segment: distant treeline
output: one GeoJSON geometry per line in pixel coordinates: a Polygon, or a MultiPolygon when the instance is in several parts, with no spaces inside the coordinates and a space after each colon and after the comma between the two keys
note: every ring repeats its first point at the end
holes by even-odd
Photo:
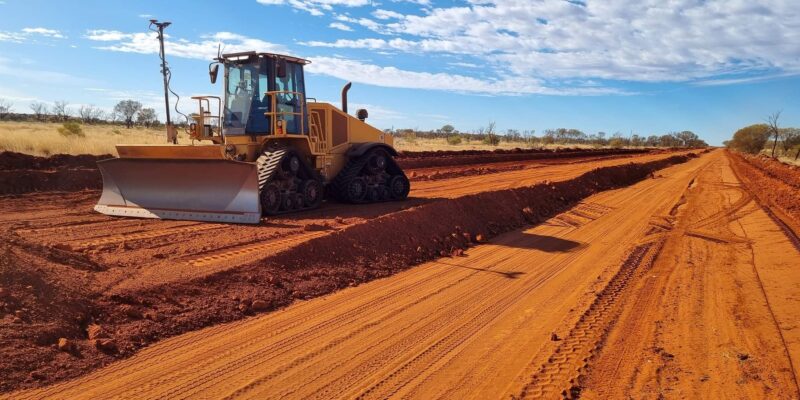
{"type": "Polygon", "coordinates": [[[110,113],[92,105],[71,106],[67,101],[56,101],[51,105],[40,102],[34,102],[29,104],[30,113],[15,112],[14,104],[4,99],[0,99],[0,120],[32,122],[80,122],[86,124],[123,124],[130,128],[136,125],[148,127],[157,127],[162,125],[158,119],[155,110],[151,108],[143,107],[140,102],[132,100],[124,100],[119,102],[110,113]]]}
{"type": "Polygon", "coordinates": [[[782,156],[796,159],[800,158],[800,129],[791,127],[779,127],[780,111],[771,115],[766,118],[766,123],[756,124],[741,128],[735,132],[731,140],[723,142],[727,147],[739,151],[752,154],[757,154],[763,152],[768,153],[771,157],[782,156]]]}
{"type": "Polygon", "coordinates": [[[495,131],[493,122],[486,127],[482,127],[472,132],[460,132],[451,125],[446,125],[439,129],[427,131],[423,131],[412,129],[389,129],[385,131],[412,142],[418,138],[427,139],[446,139],[448,143],[455,145],[464,142],[478,142],[497,146],[502,141],[524,143],[531,145],[546,145],[553,144],[572,145],[577,144],[616,147],[685,147],[690,148],[707,147],[708,144],[691,131],[672,132],[660,135],[640,135],[636,134],[624,135],[619,132],[609,135],[604,132],[589,134],[577,129],[562,128],[545,130],[541,135],[537,137],[535,130],[525,130],[509,129],[501,133],[495,131]]]}

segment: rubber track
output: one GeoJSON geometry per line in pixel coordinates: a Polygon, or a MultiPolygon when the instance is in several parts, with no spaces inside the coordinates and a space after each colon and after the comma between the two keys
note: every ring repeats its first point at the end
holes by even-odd
{"type": "MultiPolygon", "coordinates": [[[[288,156],[295,154],[295,152],[288,149],[277,149],[273,151],[265,150],[257,160],[259,193],[259,202],[260,200],[260,194],[266,184],[272,181],[283,159],[288,156]]],[[[303,158],[298,155],[301,167],[305,172],[309,179],[316,179],[321,182],[321,180],[312,168],[307,165],[303,158]]],[[[280,210],[268,215],[277,215],[308,210],[316,207],[301,207],[291,210],[280,210]]]]}
{"type": "Polygon", "coordinates": [[[258,171],[258,179],[259,195],[267,183],[272,180],[282,159],[286,153],[286,149],[278,149],[280,150],[270,151],[265,150],[261,156],[256,160],[258,171]]]}
{"type": "Polygon", "coordinates": [[[359,172],[363,169],[367,161],[367,157],[359,157],[355,158],[350,158],[342,170],[331,183],[332,193],[337,200],[344,202],[348,202],[346,192],[348,183],[353,179],[358,176],[359,172]]]}
{"type": "MultiPolygon", "coordinates": [[[[359,174],[367,163],[369,152],[364,155],[356,158],[350,158],[345,166],[330,184],[334,197],[341,202],[350,202],[347,198],[346,190],[349,182],[359,174]]],[[[404,172],[393,157],[388,156],[387,161],[386,172],[391,176],[401,175],[405,176],[404,172]]],[[[366,199],[356,202],[359,204],[374,202],[366,199]]],[[[390,198],[378,202],[393,201],[390,198]]]]}

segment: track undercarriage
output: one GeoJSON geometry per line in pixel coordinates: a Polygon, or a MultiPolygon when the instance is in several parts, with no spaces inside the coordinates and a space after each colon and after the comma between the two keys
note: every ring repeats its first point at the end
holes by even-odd
{"type": "Polygon", "coordinates": [[[326,187],[323,183],[323,178],[314,169],[310,167],[301,155],[289,148],[278,148],[264,151],[257,161],[258,173],[259,195],[263,215],[274,215],[317,208],[322,202],[325,194],[341,202],[361,204],[406,199],[410,189],[410,184],[408,179],[392,157],[383,148],[373,148],[362,155],[350,158],[345,166],[326,187]]]}

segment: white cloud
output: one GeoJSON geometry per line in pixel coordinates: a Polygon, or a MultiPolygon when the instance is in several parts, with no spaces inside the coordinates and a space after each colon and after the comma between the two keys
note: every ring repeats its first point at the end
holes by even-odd
{"type": "Polygon", "coordinates": [[[584,95],[617,94],[622,92],[613,89],[603,88],[581,88],[555,89],[544,86],[540,80],[533,78],[521,76],[515,76],[502,79],[480,79],[463,75],[443,73],[418,72],[399,69],[395,67],[385,67],[337,57],[311,57],[312,63],[305,68],[310,73],[316,73],[330,76],[345,80],[378,86],[388,87],[451,91],[465,93],[500,95],[544,94],[565,94],[584,95]]]}
{"type": "Polygon", "coordinates": [[[459,54],[483,59],[495,74],[510,74],[548,79],[602,79],[616,81],[691,81],[738,74],[743,76],[779,72],[800,72],[800,2],[793,0],[767,0],[756,2],[745,0],[644,0],[633,3],[622,0],[590,1],[583,4],[558,0],[529,1],[525,0],[468,0],[464,5],[432,8],[419,15],[400,15],[395,11],[378,9],[372,14],[377,20],[337,16],[343,22],[357,23],[378,33],[397,36],[390,40],[370,38],[305,42],[310,46],[403,51],[415,54],[459,54]]]}
{"type": "Polygon", "coordinates": [[[330,24],[329,25],[330,28],[336,29],[344,31],[353,31],[353,29],[349,26],[343,23],[339,22],[334,22],[330,24]]]}
{"type": "Polygon", "coordinates": [[[36,34],[47,37],[58,38],[65,38],[65,36],[61,34],[61,32],[57,30],[44,28],[40,27],[34,28],[22,28],[22,32],[29,34],[36,34]]]}
{"type": "Polygon", "coordinates": [[[35,42],[37,37],[51,38],[56,39],[66,39],[66,36],[62,34],[59,30],[51,29],[40,27],[27,27],[18,32],[0,31],[0,42],[4,41],[16,43],[31,42],[35,42]]]}
{"type": "Polygon", "coordinates": [[[716,78],[712,79],[695,81],[693,84],[699,86],[718,86],[735,84],[759,82],[783,78],[800,75],[800,73],[794,72],[792,73],[785,73],[769,75],[738,78],[716,78]]]}
{"type": "Polygon", "coordinates": [[[479,65],[473,63],[461,62],[450,62],[447,64],[455,67],[468,68],[479,68],[479,65]]]}
{"type": "Polygon", "coordinates": [[[85,37],[90,40],[97,41],[119,41],[125,39],[132,38],[134,34],[129,34],[118,31],[110,30],[88,30],[85,37]]]}
{"type": "Polygon", "coordinates": [[[15,32],[8,32],[0,31],[0,42],[4,42],[21,43],[25,40],[27,36],[23,34],[15,32]]]}
{"type": "MultiPolygon", "coordinates": [[[[174,39],[165,34],[165,49],[168,55],[177,57],[210,60],[217,56],[218,46],[222,46],[224,52],[254,51],[280,53],[287,52],[285,47],[258,39],[251,38],[230,32],[219,32],[203,36],[202,40],[194,42],[184,39],[174,39]]],[[[90,40],[106,43],[97,49],[123,52],[145,54],[157,54],[159,50],[159,44],[154,32],[127,33],[107,30],[89,30],[85,37],[90,40]]]]}
{"type": "Polygon", "coordinates": [[[403,14],[394,11],[382,9],[378,9],[371,14],[376,18],[380,20],[399,19],[403,18],[403,14]]]}
{"type": "Polygon", "coordinates": [[[339,14],[335,16],[336,20],[355,24],[360,25],[366,28],[375,32],[383,34],[388,34],[392,32],[380,23],[370,19],[366,18],[353,18],[348,15],[344,14],[339,14]]]}
{"type": "Polygon", "coordinates": [[[296,9],[308,12],[312,15],[317,16],[325,15],[323,11],[329,11],[333,10],[334,6],[353,7],[359,7],[371,4],[371,0],[257,0],[258,3],[265,5],[288,5],[296,9]]]}
{"type": "MultiPolygon", "coordinates": [[[[308,72],[326,75],[346,80],[385,87],[408,88],[451,91],[466,93],[505,95],[532,94],[564,94],[587,95],[624,93],[618,90],[600,87],[556,88],[548,87],[541,80],[516,74],[500,79],[481,79],[464,75],[411,71],[365,63],[339,56],[331,57],[311,57],[312,64],[307,67],[308,72]]],[[[213,34],[202,36],[200,41],[166,38],[165,46],[168,56],[208,60],[216,56],[218,43],[223,43],[225,52],[250,51],[289,53],[284,47],[230,32],[218,32],[213,34]]],[[[126,33],[117,31],[97,30],[89,30],[85,38],[103,43],[98,49],[113,51],[147,54],[158,53],[158,42],[152,33],[126,33]]],[[[359,44],[365,48],[379,48],[386,42],[379,38],[377,42],[363,41],[359,44]]],[[[400,49],[404,43],[402,39],[393,39],[389,41],[400,49]]]]}

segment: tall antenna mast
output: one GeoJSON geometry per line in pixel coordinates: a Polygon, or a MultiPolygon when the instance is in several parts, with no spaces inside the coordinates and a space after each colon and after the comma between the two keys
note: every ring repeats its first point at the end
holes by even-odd
{"type": "Polygon", "coordinates": [[[153,25],[158,29],[154,30],[158,33],[158,38],[160,45],[161,70],[163,78],[165,102],[166,118],[166,125],[168,136],[168,142],[170,141],[175,145],[177,142],[177,135],[173,132],[174,130],[171,123],[169,97],[168,91],[169,85],[169,70],[165,59],[164,38],[164,29],[169,26],[172,22],[160,22],[151,18],[150,23],[151,30],[153,25]]]}

